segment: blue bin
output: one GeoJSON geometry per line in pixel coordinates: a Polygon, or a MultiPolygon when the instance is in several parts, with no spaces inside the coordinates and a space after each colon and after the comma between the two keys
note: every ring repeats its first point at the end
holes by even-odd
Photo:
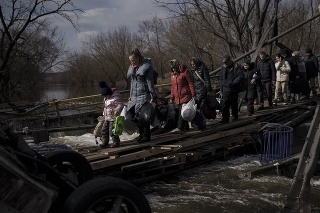
{"type": "Polygon", "coordinates": [[[261,145],[261,149],[260,162],[263,163],[272,163],[286,158],[292,156],[292,152],[293,132],[293,128],[291,127],[275,123],[268,123],[267,126],[267,131],[266,129],[263,135],[263,140],[261,145]]]}

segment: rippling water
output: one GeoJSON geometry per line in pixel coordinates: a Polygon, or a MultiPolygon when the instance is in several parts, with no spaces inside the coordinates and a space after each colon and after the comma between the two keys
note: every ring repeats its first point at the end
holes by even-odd
{"type": "MultiPolygon", "coordinates": [[[[224,161],[217,161],[195,168],[187,170],[171,177],[146,184],[140,188],[147,198],[154,213],[219,213],[242,213],[251,212],[255,213],[280,212],[285,204],[287,194],[290,188],[292,179],[282,176],[263,176],[251,179],[247,175],[250,170],[258,168],[260,164],[258,156],[246,156],[224,161]]],[[[94,136],[90,132],[79,136],[61,136],[50,139],[50,143],[43,143],[32,147],[39,150],[47,150],[59,148],[69,148],[75,149],[81,147],[91,146],[95,144],[94,136]]],[[[313,178],[312,183],[313,187],[311,192],[312,212],[320,212],[320,194],[319,181],[313,178]]],[[[121,136],[122,141],[128,140],[138,136],[125,134],[121,136]]]]}

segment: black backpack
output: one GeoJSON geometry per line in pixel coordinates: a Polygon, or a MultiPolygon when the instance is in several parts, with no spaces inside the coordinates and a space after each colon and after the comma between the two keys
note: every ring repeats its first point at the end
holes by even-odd
{"type": "Polygon", "coordinates": [[[153,77],[154,85],[157,85],[157,80],[159,75],[158,72],[157,73],[154,69],[153,72],[153,77]]]}

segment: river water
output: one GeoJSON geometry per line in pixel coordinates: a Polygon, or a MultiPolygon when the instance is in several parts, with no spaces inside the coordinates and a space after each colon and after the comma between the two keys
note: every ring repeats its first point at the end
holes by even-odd
{"type": "MultiPolygon", "coordinates": [[[[144,185],[140,189],[146,196],[154,213],[250,213],[266,213],[281,212],[285,203],[287,194],[291,185],[292,179],[283,176],[271,175],[252,178],[248,177],[248,171],[259,167],[260,164],[258,155],[251,155],[231,159],[227,161],[216,161],[191,169],[185,171],[165,179],[154,181],[144,185]]],[[[69,136],[59,133],[50,138],[50,142],[45,143],[41,143],[37,145],[30,144],[33,148],[44,151],[48,151],[59,148],[70,149],[95,145],[94,135],[90,132],[84,132],[79,135],[69,136]]],[[[98,91],[93,87],[91,92],[72,94],[66,90],[61,88],[57,89],[49,88],[48,91],[42,91],[43,96],[38,100],[45,99],[61,99],[89,95],[95,95],[98,91]]],[[[312,181],[311,200],[312,212],[320,212],[320,182],[316,177],[312,181]]],[[[121,141],[129,140],[137,136],[137,134],[129,135],[125,134],[121,136],[121,141]]]]}
{"type": "MultiPolygon", "coordinates": [[[[226,161],[216,161],[194,168],[179,173],[161,180],[154,181],[143,185],[140,189],[146,196],[154,213],[248,213],[268,213],[281,212],[285,203],[287,195],[291,185],[292,179],[284,176],[270,175],[250,178],[248,172],[259,167],[260,164],[258,155],[250,155],[248,156],[238,157],[232,158],[226,161]]],[[[85,133],[85,134],[70,136],[57,135],[50,138],[50,142],[44,142],[37,145],[29,144],[36,150],[48,151],[56,149],[76,149],[80,147],[95,146],[95,139],[93,133],[85,133]]],[[[320,181],[316,178],[311,180],[313,187],[311,193],[312,212],[320,212],[320,181]]],[[[124,134],[120,136],[122,142],[137,137],[136,133],[132,135],[124,134]]]]}

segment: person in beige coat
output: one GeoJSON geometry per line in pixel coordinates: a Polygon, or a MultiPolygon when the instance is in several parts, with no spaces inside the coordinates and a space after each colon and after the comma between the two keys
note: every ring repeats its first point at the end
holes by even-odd
{"type": "Polygon", "coordinates": [[[287,61],[283,60],[283,56],[279,53],[277,53],[275,58],[276,64],[275,62],[276,72],[276,82],[275,97],[273,103],[275,105],[277,105],[278,100],[280,99],[280,95],[282,94],[283,103],[285,106],[288,102],[287,94],[288,88],[289,77],[289,73],[291,70],[289,63],[287,61]]]}

